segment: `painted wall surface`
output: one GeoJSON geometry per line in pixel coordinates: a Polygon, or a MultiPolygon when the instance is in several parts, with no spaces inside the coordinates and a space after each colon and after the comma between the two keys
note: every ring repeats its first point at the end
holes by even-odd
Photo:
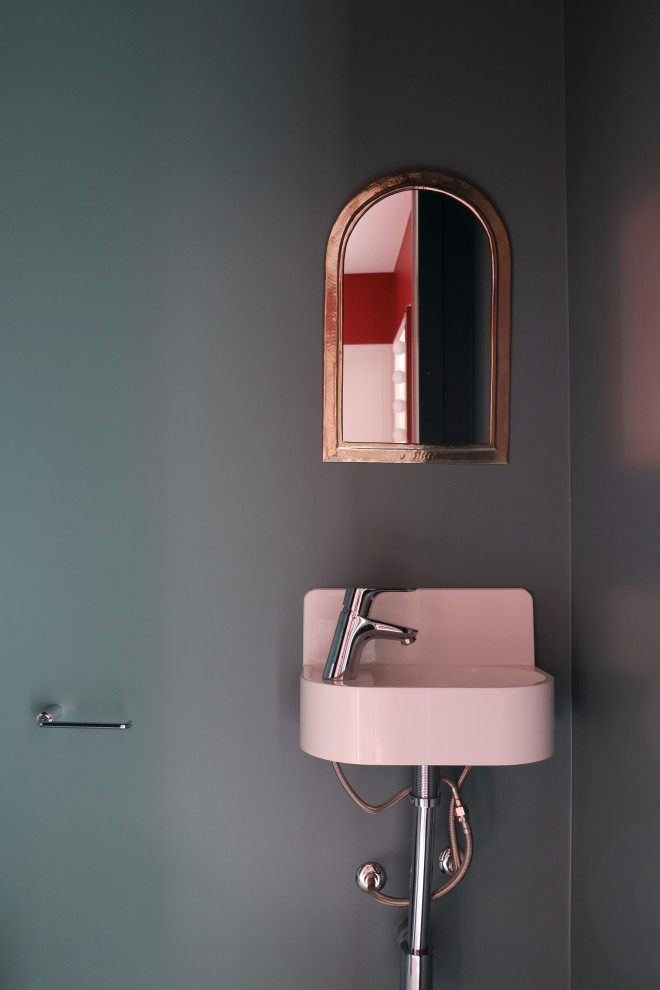
{"type": "Polygon", "coordinates": [[[391,345],[402,318],[396,319],[395,300],[396,276],[394,272],[374,272],[370,273],[343,274],[343,309],[342,322],[343,342],[350,345],[387,343],[391,345]]]}
{"type": "MultiPolygon", "coordinates": [[[[385,863],[393,892],[407,888],[410,810],[402,806],[375,820],[348,802],[329,767],[298,750],[298,700],[303,594],[313,585],[522,586],[533,592],[536,608],[537,663],[557,677],[557,755],[541,765],[475,771],[465,788],[477,845],[470,875],[434,912],[438,987],[561,990],[568,980],[569,700],[569,566],[567,354],[561,10],[556,0],[428,4],[402,31],[400,5],[366,0],[319,5],[297,0],[116,0],[104,4],[11,0],[1,7],[0,84],[4,163],[0,370],[3,680],[0,846],[0,986],[9,990],[156,990],[276,987],[297,990],[397,986],[395,929],[402,914],[373,903],[353,885],[354,869],[369,857],[385,863]],[[514,262],[511,459],[509,466],[324,465],[321,460],[323,262],[327,235],[342,206],[362,185],[387,172],[418,165],[454,172],[481,188],[503,214],[511,238],[514,262]],[[61,702],[73,718],[133,718],[127,733],[70,734],[36,729],[33,715],[48,702],[61,702]]],[[[366,798],[380,799],[407,781],[397,769],[353,773],[366,798]]],[[[645,483],[639,509],[651,512],[645,483]]]]}
{"type": "Polygon", "coordinates": [[[572,469],[575,713],[574,717],[573,984],[577,990],[594,985],[606,990],[650,990],[660,985],[660,943],[657,936],[657,902],[660,885],[660,790],[657,785],[660,760],[660,529],[657,524],[660,501],[660,151],[660,69],[657,52],[660,12],[656,6],[635,0],[626,7],[582,1],[567,5],[567,103],[572,411],[572,469]]]}

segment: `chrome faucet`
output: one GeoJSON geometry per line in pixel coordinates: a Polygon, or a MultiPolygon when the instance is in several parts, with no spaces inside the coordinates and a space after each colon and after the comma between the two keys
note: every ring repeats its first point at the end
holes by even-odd
{"type": "Polygon", "coordinates": [[[369,610],[375,597],[385,591],[409,591],[415,589],[391,589],[347,588],[323,674],[323,679],[335,681],[355,679],[362,651],[367,641],[375,638],[399,640],[403,645],[408,645],[416,641],[418,630],[384,622],[369,617],[369,610]]]}

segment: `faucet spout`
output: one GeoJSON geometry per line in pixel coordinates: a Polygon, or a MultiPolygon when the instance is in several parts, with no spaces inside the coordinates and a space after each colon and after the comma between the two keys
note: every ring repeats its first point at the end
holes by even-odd
{"type": "Polygon", "coordinates": [[[369,611],[374,598],[384,591],[409,591],[415,589],[387,589],[347,588],[323,674],[323,679],[339,682],[357,677],[360,658],[366,642],[374,638],[399,640],[404,645],[409,645],[417,639],[418,630],[374,619],[369,616],[369,611]]]}

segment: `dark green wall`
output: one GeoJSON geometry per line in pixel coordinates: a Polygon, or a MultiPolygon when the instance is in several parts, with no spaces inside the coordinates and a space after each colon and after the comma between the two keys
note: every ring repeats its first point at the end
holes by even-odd
{"type": "MultiPolygon", "coordinates": [[[[400,917],[359,894],[352,880],[356,865],[373,856],[386,864],[393,889],[406,889],[410,819],[405,807],[374,821],[351,805],[326,765],[298,749],[298,691],[303,593],[310,587],[373,581],[376,585],[525,586],[535,595],[538,664],[557,676],[557,756],[543,765],[476,770],[466,787],[477,847],[466,883],[434,909],[438,986],[554,990],[567,986],[569,803],[569,577],[568,400],[561,10],[555,0],[423,4],[412,18],[393,2],[137,0],[91,2],[23,0],[2,5],[0,79],[3,146],[0,371],[4,711],[1,734],[0,981],[1,990],[156,990],[276,987],[295,990],[397,986],[395,928],[400,917]],[[511,458],[508,467],[323,464],[321,460],[322,262],[330,226],[350,195],[382,173],[415,165],[454,171],[490,196],[509,227],[514,263],[511,458]],[[130,733],[86,735],[38,731],[31,720],[40,705],[54,700],[80,718],[134,718],[130,733]]],[[[405,774],[387,769],[353,775],[374,800],[405,782],[405,774]]]]}

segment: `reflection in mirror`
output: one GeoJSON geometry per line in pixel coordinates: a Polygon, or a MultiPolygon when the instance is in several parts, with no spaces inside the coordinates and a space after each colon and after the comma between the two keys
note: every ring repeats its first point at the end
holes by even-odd
{"type": "Polygon", "coordinates": [[[329,241],[326,278],[324,458],[346,460],[507,462],[508,444],[510,255],[507,235],[499,216],[481,194],[466,183],[438,173],[409,173],[376,182],[350,202],[339,218],[329,241]]]}
{"type": "Polygon", "coordinates": [[[348,237],[344,259],[343,294],[343,438],[348,441],[443,444],[486,444],[489,438],[490,340],[492,281],[490,247],[485,226],[465,204],[434,190],[402,190],[380,199],[363,214],[348,237]]]}

